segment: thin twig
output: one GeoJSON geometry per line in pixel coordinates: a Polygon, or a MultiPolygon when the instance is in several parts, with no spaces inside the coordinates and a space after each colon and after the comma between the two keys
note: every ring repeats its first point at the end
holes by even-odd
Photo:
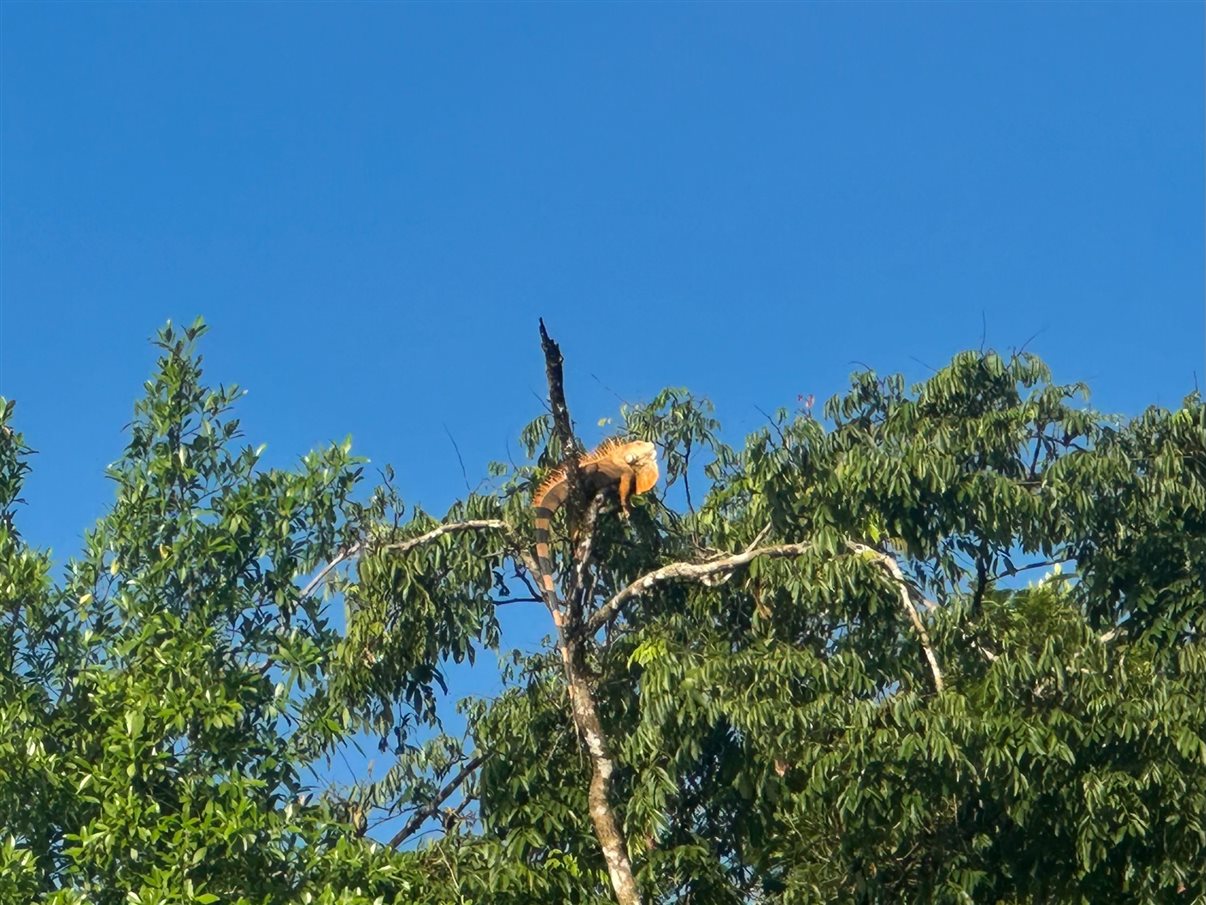
{"type": "Polygon", "coordinates": [[[789,446],[787,439],[776,421],[766,412],[760,406],[754,405],[754,408],[765,417],[770,425],[779,436],[781,445],[785,448],[789,446]]]}
{"type": "Polygon", "coordinates": [[[542,593],[538,591],[529,578],[528,574],[539,574],[532,570],[530,565],[531,557],[522,557],[517,555],[516,558],[524,562],[525,569],[523,573],[517,568],[514,569],[514,576],[525,585],[534,599],[543,602],[544,598],[542,593]]]}
{"type": "Polygon", "coordinates": [[[991,580],[995,582],[1002,578],[1015,576],[1023,572],[1036,569],[1064,564],[1073,561],[1073,558],[1047,560],[1030,563],[1019,566],[1010,567],[992,576],[991,580]]]}
{"type": "MultiPolygon", "coordinates": [[[[560,618],[559,609],[560,603],[554,590],[551,600],[545,593],[543,582],[538,582],[538,590],[533,590],[530,582],[520,576],[532,593],[538,593],[548,608],[556,623],[560,618]]],[[[520,550],[516,552],[517,559],[523,564],[526,571],[530,574],[538,577],[542,574],[534,557],[524,550],[520,550]]]]}
{"type": "Polygon", "coordinates": [[[1045,423],[1039,423],[1036,433],[1034,453],[1029,467],[1028,474],[1029,479],[1033,480],[1037,478],[1037,466],[1040,455],[1044,447],[1042,442],[1045,428],[1045,423]]]}
{"type": "Polygon", "coordinates": [[[695,511],[692,501],[689,483],[689,475],[691,444],[689,436],[684,443],[683,464],[682,476],[686,500],[689,510],[693,515],[695,511]]]}
{"type": "Polygon", "coordinates": [[[468,493],[473,493],[468,480],[467,472],[463,458],[454,437],[446,424],[442,424],[443,428],[451,443],[459,463],[466,489],[468,493]]]}

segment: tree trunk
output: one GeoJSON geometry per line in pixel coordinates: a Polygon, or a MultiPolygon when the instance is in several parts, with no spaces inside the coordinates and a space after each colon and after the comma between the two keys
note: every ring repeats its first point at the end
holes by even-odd
{"type": "Polygon", "coordinates": [[[641,901],[628,855],[625,837],[609,800],[610,781],[614,766],[606,737],[602,729],[595,700],[587,679],[580,667],[576,651],[565,651],[572,711],[575,724],[586,746],[592,767],[588,798],[591,819],[606,862],[612,886],[619,905],[640,905],[641,901]]]}
{"type": "Polygon", "coordinates": [[[540,333],[549,387],[549,395],[556,435],[560,437],[569,490],[566,506],[567,523],[582,528],[583,543],[575,553],[579,568],[571,570],[563,603],[555,590],[547,594],[546,603],[558,631],[559,647],[566,673],[573,721],[587,749],[593,771],[588,793],[590,816],[607,868],[618,905],[642,905],[621,825],[609,800],[610,782],[615,765],[602,726],[589,675],[584,665],[581,603],[578,599],[578,581],[587,561],[597,505],[586,511],[580,484],[571,422],[564,395],[561,351],[540,321],[540,333]]]}

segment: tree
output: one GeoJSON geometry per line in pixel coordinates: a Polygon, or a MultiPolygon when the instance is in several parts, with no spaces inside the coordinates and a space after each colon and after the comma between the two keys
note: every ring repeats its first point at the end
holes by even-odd
{"type": "Polygon", "coordinates": [[[160,333],[161,362],[136,413],[126,454],[110,471],[118,499],[57,582],[48,556],[25,545],[18,531],[18,499],[30,452],[14,428],[12,402],[0,409],[0,594],[4,624],[0,672],[0,900],[19,902],[846,902],[1188,902],[1206,898],[1206,662],[1202,581],[1206,571],[1206,409],[1195,393],[1173,412],[1152,408],[1131,422],[1102,416],[1078,401],[1085,388],[1058,385],[1034,356],[963,353],[921,385],[864,372],[817,417],[808,405],[779,413],[739,449],[724,444],[708,402],[673,389],[623,413],[625,433],[654,440],[663,452],[665,483],[623,523],[607,497],[568,504],[554,600],[543,600],[531,561],[531,486],[578,449],[562,387],[559,349],[545,336],[551,406],[522,436],[534,466],[491,468],[492,488],[468,495],[440,519],[406,507],[388,469],[370,490],[347,442],[308,455],[291,471],[261,469],[256,449],[237,449],[236,388],[206,387],[195,348],[204,325],[160,333]],[[447,664],[499,646],[498,606],[547,607],[556,639],[546,651],[516,658],[498,698],[463,701],[464,735],[446,734],[438,702],[447,664]],[[324,781],[323,759],[371,739],[396,758],[387,775],[346,790],[324,781]]]}

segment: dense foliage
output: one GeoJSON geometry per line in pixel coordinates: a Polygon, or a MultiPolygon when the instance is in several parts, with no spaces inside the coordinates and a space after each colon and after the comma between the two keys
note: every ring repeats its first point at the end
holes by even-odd
{"type": "MultiPolygon", "coordinates": [[[[676,389],[624,414],[626,432],[658,442],[665,482],[623,522],[607,504],[597,519],[581,607],[598,616],[587,641],[593,693],[618,766],[611,793],[646,900],[673,902],[1206,902],[1206,409],[1195,393],[1174,412],[1153,408],[1132,420],[1108,419],[1085,406],[1083,386],[1059,386],[1034,356],[963,353],[919,386],[865,372],[819,413],[786,410],[738,449],[723,444],[708,404],[676,389]],[[663,579],[606,607],[630,582],[671,563],[715,563],[741,553],[740,565],[663,579]]],[[[461,702],[464,733],[450,734],[440,708],[448,664],[499,646],[498,606],[524,606],[548,620],[530,572],[530,488],[559,457],[544,417],[523,433],[534,467],[491,467],[492,489],[470,495],[439,520],[405,506],[389,471],[371,488],[347,442],[307,455],[291,470],[265,469],[239,441],[235,388],[205,386],[195,348],[202,325],[159,335],[160,362],[137,409],[125,455],[109,469],[117,500],[57,580],[47,555],[22,541],[19,494],[31,458],[8,401],[0,409],[0,903],[610,902],[613,894],[586,807],[589,768],[567,707],[564,673],[555,649],[515,658],[499,697],[461,702]],[[394,761],[387,775],[349,788],[332,785],[326,765],[350,746],[378,746],[394,761]]]]}

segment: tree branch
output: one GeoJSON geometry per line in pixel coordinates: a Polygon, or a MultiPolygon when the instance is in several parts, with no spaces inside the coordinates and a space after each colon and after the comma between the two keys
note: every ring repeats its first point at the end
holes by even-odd
{"type": "Polygon", "coordinates": [[[319,573],[300,591],[299,596],[302,599],[309,597],[325,580],[330,573],[342,563],[358,555],[363,545],[363,541],[358,541],[339,553],[321,569],[319,573]]]}
{"type": "Polygon", "coordinates": [[[544,597],[530,596],[528,597],[514,597],[502,599],[496,599],[492,601],[494,606],[498,607],[520,603],[545,603],[544,597]]]}
{"type": "Polygon", "coordinates": [[[715,574],[730,571],[761,557],[776,558],[800,556],[814,548],[810,543],[775,545],[759,548],[748,549],[740,553],[722,557],[702,563],[679,562],[664,566],[639,578],[617,593],[595,612],[585,624],[584,633],[588,636],[594,633],[613,617],[624,603],[645,593],[657,584],[677,580],[698,581],[715,574]]]}
{"type": "Polygon", "coordinates": [[[582,507],[580,475],[578,460],[578,453],[564,392],[563,358],[558,344],[551,339],[541,318],[539,329],[546,366],[546,376],[549,389],[549,398],[554,424],[554,438],[561,441],[562,461],[566,476],[567,492],[564,507],[568,524],[572,529],[577,526],[582,507]]]}
{"type": "Polygon", "coordinates": [[[1003,578],[1015,576],[1025,571],[1059,565],[1073,561],[1072,556],[1067,558],[1055,559],[1041,561],[1024,564],[1020,566],[1010,566],[1002,571],[990,576],[990,581],[995,582],[1003,578]]]}
{"type": "MultiPolygon", "coordinates": [[[[645,593],[657,584],[677,580],[702,580],[714,574],[729,571],[760,557],[775,558],[800,556],[814,548],[808,543],[775,545],[749,549],[737,554],[721,557],[699,564],[680,562],[662,567],[641,577],[614,595],[587,620],[584,630],[585,635],[593,634],[613,617],[624,603],[645,593]]],[[[901,603],[910,622],[917,634],[930,667],[936,689],[940,694],[944,689],[944,679],[926,628],[912,602],[911,587],[894,558],[866,545],[848,542],[847,546],[853,552],[871,555],[886,568],[899,588],[901,603]]]]}
{"type": "Polygon", "coordinates": [[[469,775],[488,759],[489,754],[479,754],[470,759],[436,794],[430,801],[416,811],[407,822],[388,843],[389,848],[396,849],[408,838],[421,827],[424,822],[438,812],[441,805],[456,791],[469,775]]]}
{"type": "Polygon", "coordinates": [[[538,590],[532,583],[528,576],[530,575],[539,577],[540,573],[534,558],[528,553],[520,549],[515,552],[515,560],[524,566],[524,572],[520,572],[517,566],[514,570],[515,577],[523,583],[534,598],[538,598],[542,602],[546,602],[542,590],[538,590]]]}
{"type": "Polygon", "coordinates": [[[384,545],[378,549],[405,553],[414,548],[430,542],[446,534],[465,531],[478,530],[508,530],[510,526],[505,521],[494,519],[480,519],[455,523],[443,524],[417,537],[384,545]]]}
{"type": "Polygon", "coordinates": [[[585,521],[577,452],[564,393],[561,351],[540,321],[540,333],[546,368],[555,432],[560,437],[567,485],[565,512],[571,535],[578,531],[579,541],[574,568],[566,572],[565,599],[573,604],[566,613],[555,588],[548,593],[546,602],[558,631],[559,648],[565,670],[573,721],[587,750],[592,770],[588,794],[589,811],[596,837],[604,858],[615,897],[619,905],[640,905],[641,901],[620,820],[609,798],[614,762],[585,664],[583,638],[578,630],[581,619],[581,602],[577,596],[582,585],[597,506],[592,506],[585,521]],[[574,625],[567,625],[567,615],[574,625]]]}
{"type": "Polygon", "coordinates": [[[574,569],[575,575],[572,587],[573,594],[572,599],[567,593],[567,628],[572,633],[577,633],[582,622],[587,582],[587,571],[592,551],[595,527],[601,506],[601,498],[596,497],[589,506],[583,518],[578,543],[574,552],[574,569]]]}
{"type": "MultiPolygon", "coordinates": [[[[403,553],[450,533],[471,530],[486,530],[490,529],[509,530],[510,526],[505,521],[492,519],[482,519],[441,525],[418,537],[382,546],[380,549],[395,550],[403,553]]],[[[299,597],[303,599],[312,595],[334,569],[362,553],[366,545],[363,539],[349,546],[339,553],[319,571],[317,575],[299,592],[299,597]]]]}
{"type": "Polygon", "coordinates": [[[912,601],[911,587],[894,557],[862,544],[848,542],[847,546],[854,552],[872,557],[882,565],[890,574],[898,589],[901,606],[914,629],[917,635],[930,668],[936,692],[940,694],[944,691],[944,679],[925,625],[912,601]]]}

